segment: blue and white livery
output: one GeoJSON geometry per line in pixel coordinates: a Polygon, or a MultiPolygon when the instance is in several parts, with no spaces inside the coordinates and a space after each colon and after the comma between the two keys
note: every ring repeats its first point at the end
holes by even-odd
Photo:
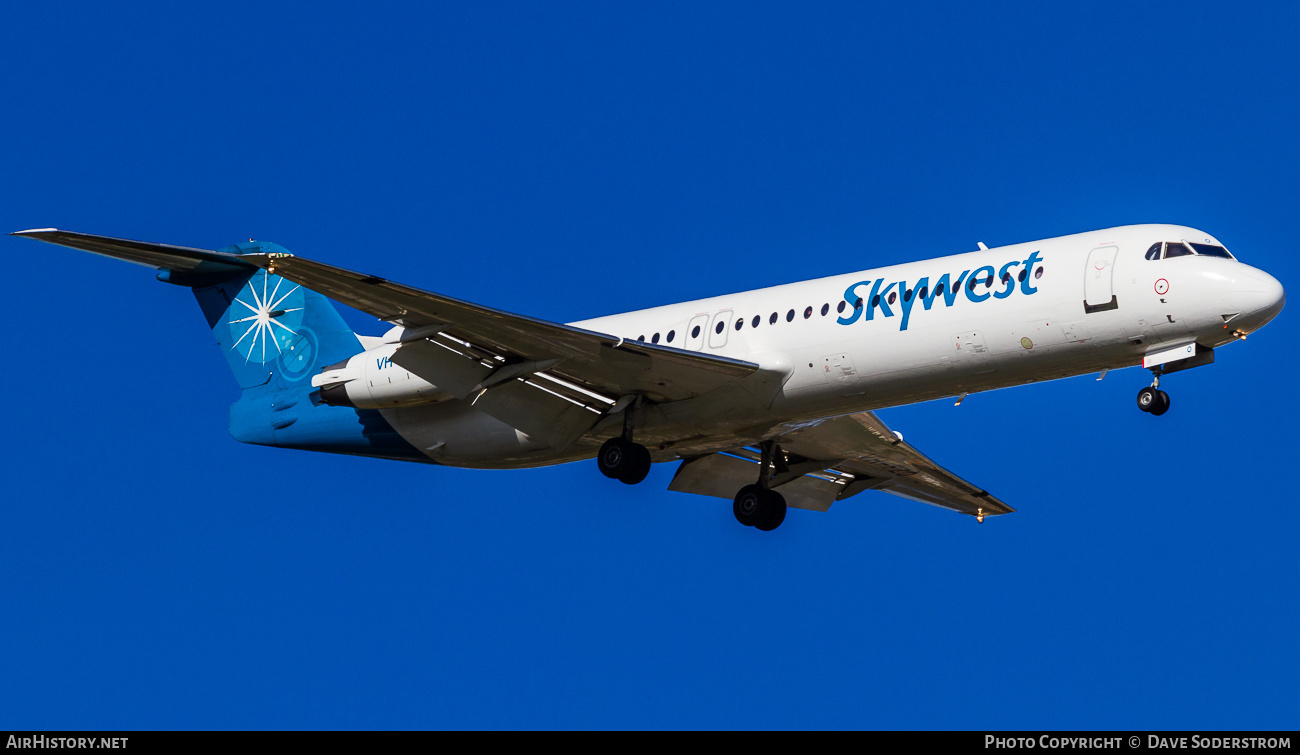
{"type": "Polygon", "coordinates": [[[15,234],[153,267],[159,280],[191,289],[242,391],[230,412],[230,434],[246,443],[477,468],[524,468],[594,458],[603,475],[631,485],[644,480],[653,462],[679,464],[669,489],[730,499],[736,519],[763,531],[777,528],[790,507],[822,511],[865,490],[879,490],[977,517],[1012,512],[1005,502],[937,465],[884,425],[872,410],[1046,380],[1142,364],[1154,377],[1136,398],[1140,409],[1159,416],[1171,407],[1161,377],[1214,362],[1215,349],[1243,339],[1272,320],[1285,305],[1284,289],[1271,275],[1238,261],[1218,240],[1195,228],[1172,225],[1133,225],[974,252],[566,324],[517,315],[291,255],[276,244],[252,241],[215,251],[42,229],[15,234]],[[392,324],[382,337],[357,336],[341,321],[331,298],[392,324]]]}

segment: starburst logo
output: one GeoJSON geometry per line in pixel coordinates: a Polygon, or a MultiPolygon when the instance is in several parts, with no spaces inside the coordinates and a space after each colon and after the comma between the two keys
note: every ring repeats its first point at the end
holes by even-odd
{"type": "Polygon", "coordinates": [[[272,288],[270,273],[262,272],[248,281],[229,310],[232,335],[237,338],[231,348],[245,355],[245,362],[254,361],[264,364],[270,359],[282,356],[286,349],[292,349],[298,332],[295,328],[302,322],[303,296],[297,284],[281,295],[280,290],[286,280],[277,277],[272,288]]]}

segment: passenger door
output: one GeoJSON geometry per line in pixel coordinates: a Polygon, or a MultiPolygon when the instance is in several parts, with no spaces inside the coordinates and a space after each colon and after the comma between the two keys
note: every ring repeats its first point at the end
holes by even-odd
{"type": "Polygon", "coordinates": [[[1092,250],[1089,255],[1085,272],[1085,295],[1084,308],[1086,314],[1116,309],[1118,308],[1117,299],[1113,291],[1113,270],[1118,248],[1114,246],[1104,246],[1092,250]]]}

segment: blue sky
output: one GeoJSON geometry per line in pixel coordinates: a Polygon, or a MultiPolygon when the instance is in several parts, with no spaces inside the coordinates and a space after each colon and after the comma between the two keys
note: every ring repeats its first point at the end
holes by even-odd
{"type": "MultiPolygon", "coordinates": [[[[796,511],[770,536],[735,524],[726,502],[668,492],[668,464],[633,489],[601,477],[592,462],[515,473],[469,471],[242,446],[226,435],[226,410],[238,391],[188,291],[157,283],[147,269],[5,237],[2,309],[10,326],[0,539],[0,728],[1121,728],[1288,728],[1300,724],[1294,459],[1295,312],[1219,354],[1217,364],[1168,378],[1174,408],[1161,419],[1138,412],[1133,398],[1148,376],[1137,368],[1010,390],[879,412],[920,449],[1019,509],[979,527],[967,517],[869,492],[822,514],[796,511]]],[[[256,236],[303,255],[496,307],[564,321],[999,245],[1136,222],[1193,224],[1296,289],[1296,8],[1279,4],[908,5],[713,3],[224,4],[11,4],[0,12],[0,231],[49,226],[212,249],[256,236]]],[[[355,328],[376,335],[386,326],[352,312],[355,328]]]]}

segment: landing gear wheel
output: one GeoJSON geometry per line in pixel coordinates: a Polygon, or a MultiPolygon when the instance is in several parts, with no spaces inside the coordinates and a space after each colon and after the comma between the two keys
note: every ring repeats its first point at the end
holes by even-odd
{"type": "Polygon", "coordinates": [[[611,479],[618,479],[627,467],[630,454],[630,443],[620,437],[607,440],[602,446],[597,455],[598,466],[602,474],[611,479]]]}
{"type": "Polygon", "coordinates": [[[634,485],[644,480],[650,471],[652,462],[649,451],[643,446],[635,443],[630,443],[631,451],[626,471],[619,475],[618,479],[625,484],[634,485]]]}
{"type": "Polygon", "coordinates": [[[764,521],[767,510],[766,504],[768,499],[767,492],[754,483],[741,488],[734,498],[733,505],[733,513],[738,522],[747,526],[754,526],[764,521]]]}
{"type": "Polygon", "coordinates": [[[768,510],[764,519],[754,526],[761,531],[770,531],[779,527],[786,517],[787,505],[782,495],[774,491],[764,491],[768,499],[768,510]]]}
{"type": "Polygon", "coordinates": [[[778,493],[764,489],[757,485],[747,485],[738,492],[733,503],[733,514],[740,523],[747,526],[753,526],[762,531],[770,531],[775,529],[784,521],[787,509],[786,500],[778,493]]]}
{"type": "Polygon", "coordinates": [[[1162,415],[1167,412],[1170,407],[1170,397],[1164,390],[1156,390],[1157,398],[1155,405],[1148,410],[1151,414],[1158,416],[1162,415]]]}
{"type": "Polygon", "coordinates": [[[619,480],[627,484],[635,484],[641,482],[648,474],[651,464],[650,454],[645,447],[617,436],[605,442],[598,453],[597,460],[600,471],[607,477],[619,480]]]}
{"type": "Polygon", "coordinates": [[[1137,404],[1139,409],[1145,412],[1152,413],[1154,409],[1159,406],[1159,394],[1164,393],[1152,387],[1145,387],[1138,393],[1137,400],[1137,404]]]}

